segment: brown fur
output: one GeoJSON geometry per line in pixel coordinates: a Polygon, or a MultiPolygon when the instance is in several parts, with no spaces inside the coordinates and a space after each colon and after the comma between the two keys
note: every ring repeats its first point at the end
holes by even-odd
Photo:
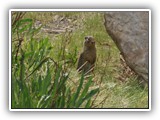
{"type": "Polygon", "coordinates": [[[94,38],[91,36],[86,36],[85,39],[83,48],[83,52],[81,53],[78,61],[78,65],[77,67],[78,71],[82,71],[86,73],[91,70],[92,72],[93,70],[93,69],[96,59],[96,50],[94,38]]]}

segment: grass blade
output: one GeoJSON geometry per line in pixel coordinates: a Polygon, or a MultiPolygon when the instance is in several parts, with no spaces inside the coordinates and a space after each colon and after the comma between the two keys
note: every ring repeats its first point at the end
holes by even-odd
{"type": "Polygon", "coordinates": [[[84,97],[86,98],[83,98],[83,101],[89,99],[99,91],[99,88],[92,90],[84,97]]]}
{"type": "Polygon", "coordinates": [[[35,69],[25,78],[27,79],[28,78],[37,70],[46,62],[51,58],[48,57],[44,59],[43,59],[35,69]]]}
{"type": "Polygon", "coordinates": [[[90,86],[92,82],[92,78],[90,78],[88,82],[86,84],[78,100],[76,104],[76,107],[79,107],[84,101],[84,99],[83,99],[86,95],[90,86]]]}
{"type": "Polygon", "coordinates": [[[77,99],[80,93],[80,91],[82,87],[84,79],[84,73],[82,73],[82,74],[79,85],[76,92],[74,96],[74,98],[72,102],[73,104],[71,105],[75,106],[76,102],[77,99]]]}
{"type": "Polygon", "coordinates": [[[87,102],[85,106],[85,108],[90,108],[91,102],[91,97],[87,102]]]}

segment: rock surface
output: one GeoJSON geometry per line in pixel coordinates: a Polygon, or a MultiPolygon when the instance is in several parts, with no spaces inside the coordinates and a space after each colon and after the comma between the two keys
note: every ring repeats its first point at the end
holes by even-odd
{"type": "Polygon", "coordinates": [[[119,49],[129,67],[134,71],[141,77],[145,80],[148,81],[149,78],[148,78],[149,54],[149,12],[143,11],[123,11],[119,12],[106,12],[104,17],[105,19],[105,25],[107,33],[109,34],[119,49]]]}

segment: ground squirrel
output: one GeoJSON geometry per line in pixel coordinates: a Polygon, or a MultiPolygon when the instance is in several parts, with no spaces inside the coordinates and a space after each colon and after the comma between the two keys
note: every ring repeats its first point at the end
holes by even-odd
{"type": "Polygon", "coordinates": [[[83,71],[85,73],[90,73],[88,72],[93,71],[95,60],[96,62],[96,50],[94,38],[91,36],[86,36],[85,39],[83,48],[83,52],[81,53],[78,61],[78,65],[77,68],[78,72],[81,71],[83,71]]]}

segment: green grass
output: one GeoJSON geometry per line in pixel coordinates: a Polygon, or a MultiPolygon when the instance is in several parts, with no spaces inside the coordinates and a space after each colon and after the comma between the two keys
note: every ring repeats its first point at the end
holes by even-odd
{"type": "MultiPolygon", "coordinates": [[[[21,30],[19,30],[19,34],[12,29],[13,33],[12,34],[12,108],[83,108],[148,108],[148,88],[144,88],[139,84],[137,76],[133,74],[129,76],[124,76],[125,81],[122,81],[118,78],[122,77],[122,72],[124,69],[121,64],[120,59],[120,53],[113,41],[106,32],[104,25],[103,13],[95,12],[27,12],[24,17],[25,20],[29,18],[31,21],[24,21],[29,23],[23,24],[28,26],[21,30]],[[76,68],[77,60],[82,49],[84,37],[88,35],[93,35],[96,41],[97,55],[96,67],[92,76],[88,78],[83,78],[83,75],[77,73],[76,68]],[[59,29],[62,28],[66,30],[66,32],[59,34],[50,34],[40,30],[46,26],[50,26],[53,28],[59,23],[55,24],[58,20],[62,20],[59,29]],[[41,21],[42,27],[37,30],[30,26],[28,24],[31,23],[33,27],[36,21],[41,21]],[[19,46],[20,41],[15,41],[20,38],[21,36],[23,40],[19,46]],[[72,31],[69,29],[74,28],[72,31]],[[20,46],[18,50],[16,49],[20,46]]],[[[17,26],[13,26],[15,29],[17,26]]]]}

